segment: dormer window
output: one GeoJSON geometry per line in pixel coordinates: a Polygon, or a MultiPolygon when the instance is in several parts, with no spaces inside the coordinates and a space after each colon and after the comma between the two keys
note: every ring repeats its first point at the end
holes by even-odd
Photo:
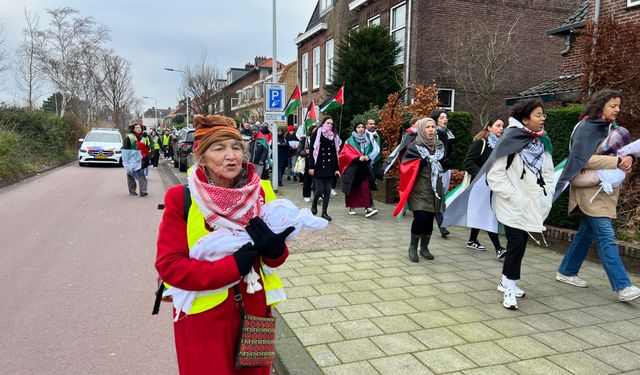
{"type": "Polygon", "coordinates": [[[319,11],[321,15],[322,15],[330,10],[333,6],[333,0],[320,0],[319,3],[319,11]]]}

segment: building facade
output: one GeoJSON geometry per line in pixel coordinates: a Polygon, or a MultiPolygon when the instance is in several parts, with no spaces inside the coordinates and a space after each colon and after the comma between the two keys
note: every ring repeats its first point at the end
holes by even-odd
{"type": "MultiPolygon", "coordinates": [[[[456,83],[456,72],[451,66],[452,56],[461,52],[456,41],[463,41],[481,30],[494,30],[500,25],[513,25],[513,42],[522,56],[521,63],[507,67],[503,74],[515,77],[512,87],[497,87],[494,106],[498,110],[503,109],[506,98],[517,95],[520,90],[540,82],[541,77],[548,79],[556,76],[562,71],[562,58],[557,54],[545,52],[562,49],[562,39],[546,37],[545,32],[563,22],[581,2],[577,0],[554,0],[523,2],[493,2],[477,0],[349,0],[319,0],[304,32],[300,34],[295,41],[298,47],[299,78],[304,107],[312,100],[319,104],[333,94],[326,91],[331,82],[333,65],[337,46],[342,37],[352,30],[371,25],[382,25],[388,28],[391,35],[400,42],[402,49],[397,62],[402,68],[404,85],[413,83],[428,84],[435,82],[440,89],[441,106],[446,109],[471,111],[476,94],[456,83]],[[530,51],[541,51],[534,54],[530,51]]],[[[478,71],[478,81],[483,73],[478,71]]]]}

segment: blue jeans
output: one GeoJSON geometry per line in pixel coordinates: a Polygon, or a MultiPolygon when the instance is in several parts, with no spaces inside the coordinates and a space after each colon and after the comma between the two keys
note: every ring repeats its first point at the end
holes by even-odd
{"type": "Polygon", "coordinates": [[[615,235],[610,218],[604,217],[595,217],[585,216],[581,222],[578,231],[566,252],[565,256],[558,269],[558,272],[566,276],[573,276],[577,275],[583,262],[587,255],[590,245],[595,239],[600,260],[608,277],[613,290],[618,291],[623,289],[632,285],[621,259],[619,253],[618,247],[615,241],[615,235]]]}

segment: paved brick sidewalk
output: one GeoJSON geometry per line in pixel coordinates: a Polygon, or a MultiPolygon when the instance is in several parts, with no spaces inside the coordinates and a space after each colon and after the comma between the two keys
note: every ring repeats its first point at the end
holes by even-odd
{"type": "MultiPolygon", "coordinates": [[[[523,262],[521,286],[527,294],[519,303],[519,311],[507,310],[501,306],[502,294],[495,290],[503,264],[495,260],[493,251],[479,253],[465,248],[468,229],[453,228],[449,240],[434,236],[430,248],[436,260],[413,263],[406,259],[411,216],[399,220],[390,216],[394,207],[376,202],[379,214],[367,220],[360,209],[357,216],[349,216],[344,206],[344,194],[331,198],[329,213],[333,220],[325,231],[305,232],[289,245],[291,256],[277,271],[284,281],[289,299],[276,307],[281,316],[322,371],[327,374],[387,374],[398,375],[421,374],[595,374],[640,373],[640,302],[620,303],[611,289],[601,265],[586,261],[580,274],[591,286],[583,289],[556,282],[554,274],[563,256],[551,249],[529,246],[523,262]]],[[[310,206],[302,200],[300,185],[286,182],[277,195],[291,200],[300,207],[310,206]]],[[[168,167],[183,184],[186,179],[184,174],[168,167]]],[[[483,232],[479,239],[484,245],[491,245],[483,232]]],[[[284,362],[303,363],[297,358],[282,358],[284,362]]],[[[632,280],[638,284],[639,277],[632,274],[632,280]]]]}
{"type": "MultiPolygon", "coordinates": [[[[378,203],[379,215],[366,220],[361,209],[357,216],[349,216],[344,206],[344,194],[331,199],[330,214],[334,220],[325,231],[304,233],[290,245],[291,256],[278,273],[284,280],[289,299],[276,309],[323,372],[327,374],[392,374],[396,375],[441,373],[474,374],[582,374],[640,372],[640,303],[620,303],[612,292],[601,265],[586,262],[580,275],[590,283],[589,288],[581,289],[554,281],[555,271],[562,257],[552,250],[529,246],[523,263],[521,287],[527,292],[526,298],[519,299],[519,311],[508,311],[501,306],[502,296],[496,289],[502,264],[494,259],[494,252],[478,253],[465,248],[468,229],[454,229],[447,240],[434,235],[430,246],[436,260],[412,263],[406,258],[411,217],[398,220],[391,216],[392,206],[378,203]]],[[[303,202],[299,185],[286,182],[279,193],[302,207],[310,205],[303,202]]],[[[481,243],[490,244],[489,238],[480,236],[481,243]]]]}

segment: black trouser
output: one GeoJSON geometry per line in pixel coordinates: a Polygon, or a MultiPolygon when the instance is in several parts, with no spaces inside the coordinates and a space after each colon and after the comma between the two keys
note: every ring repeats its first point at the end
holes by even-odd
{"type": "Polygon", "coordinates": [[[335,189],[337,185],[337,183],[338,177],[336,176],[333,177],[332,185],[332,189],[335,189]]]}
{"type": "Polygon", "coordinates": [[[426,211],[417,210],[412,212],[414,217],[411,227],[411,233],[418,235],[422,234],[431,235],[433,230],[433,222],[435,213],[426,211]]]}
{"type": "MultiPolygon", "coordinates": [[[[497,233],[489,232],[487,232],[488,235],[492,243],[496,250],[500,248],[501,247],[499,237],[497,233]]],[[[469,241],[469,242],[474,241],[476,241],[480,231],[480,229],[474,228],[472,228],[470,232],[469,241]]]]}
{"type": "Polygon", "coordinates": [[[165,148],[164,153],[164,157],[167,158],[171,158],[173,155],[173,146],[169,146],[165,148]]]}
{"type": "Polygon", "coordinates": [[[507,250],[504,261],[502,274],[511,280],[519,280],[520,276],[521,264],[524,256],[527,243],[529,237],[527,232],[522,230],[510,227],[505,224],[505,232],[507,240],[507,250]]]}
{"type": "Polygon", "coordinates": [[[157,168],[160,155],[160,151],[159,149],[155,149],[151,157],[151,163],[153,166],[153,167],[157,168]]]}
{"type": "Polygon", "coordinates": [[[303,181],[303,186],[302,190],[303,198],[310,198],[311,196],[313,181],[313,176],[310,175],[307,169],[301,178],[302,183],[303,181]]]}
{"type": "Polygon", "coordinates": [[[315,190],[314,197],[314,205],[316,205],[320,197],[324,198],[323,199],[322,204],[322,212],[326,213],[329,204],[329,200],[331,196],[331,190],[334,177],[314,177],[315,190]]]}

